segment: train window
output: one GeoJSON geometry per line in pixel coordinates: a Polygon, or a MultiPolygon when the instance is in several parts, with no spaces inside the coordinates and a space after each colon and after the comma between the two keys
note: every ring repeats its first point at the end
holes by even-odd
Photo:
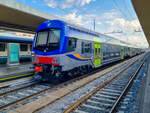
{"type": "Polygon", "coordinates": [[[75,50],[77,42],[77,39],[75,38],[70,37],[68,41],[67,48],[67,52],[70,52],[75,50]]]}
{"type": "Polygon", "coordinates": [[[116,53],[116,56],[119,56],[119,53],[116,53]]]}
{"type": "Polygon", "coordinates": [[[30,45],[30,51],[32,51],[32,45],[30,45]]]}
{"type": "Polygon", "coordinates": [[[82,48],[82,55],[84,52],[84,42],[83,41],[81,46],[82,48]]]}
{"type": "Polygon", "coordinates": [[[20,51],[28,51],[28,45],[26,44],[20,44],[20,51]]]}
{"type": "Polygon", "coordinates": [[[4,43],[0,43],[0,52],[5,51],[6,47],[4,43]]]}
{"type": "Polygon", "coordinates": [[[105,52],[103,52],[103,57],[105,57],[105,52]]]}
{"type": "Polygon", "coordinates": [[[109,58],[110,57],[110,53],[108,52],[106,52],[106,58],[109,58]]]}
{"type": "Polygon", "coordinates": [[[114,53],[110,53],[110,56],[114,56],[114,53]]]}
{"type": "Polygon", "coordinates": [[[87,53],[92,53],[92,44],[88,42],[82,42],[82,54],[87,53]]]}
{"type": "Polygon", "coordinates": [[[47,47],[46,46],[47,41],[48,31],[40,31],[42,32],[38,32],[36,35],[36,39],[34,49],[42,51],[45,51],[43,50],[47,47]]]}
{"type": "Polygon", "coordinates": [[[48,31],[41,31],[43,32],[38,32],[37,38],[36,41],[36,46],[40,46],[44,44],[46,44],[47,40],[48,31]]]}
{"type": "Polygon", "coordinates": [[[95,50],[95,56],[97,59],[97,52],[98,52],[96,47],[95,50]]]}
{"type": "Polygon", "coordinates": [[[51,29],[49,32],[48,38],[48,42],[47,47],[48,45],[48,51],[56,50],[59,49],[60,38],[61,30],[55,29],[51,29]]]}
{"type": "Polygon", "coordinates": [[[101,57],[101,49],[99,48],[98,47],[99,51],[99,57],[101,57]]]}
{"type": "Polygon", "coordinates": [[[94,55],[95,53],[94,57],[97,58],[98,56],[97,57],[98,49],[99,48],[95,48],[95,50],[94,55]]]}
{"type": "Polygon", "coordinates": [[[41,50],[39,51],[44,51],[45,50],[50,51],[59,49],[59,45],[60,41],[61,30],[57,29],[51,29],[47,31],[42,31],[38,32],[36,40],[36,43],[34,49],[41,50]]]}

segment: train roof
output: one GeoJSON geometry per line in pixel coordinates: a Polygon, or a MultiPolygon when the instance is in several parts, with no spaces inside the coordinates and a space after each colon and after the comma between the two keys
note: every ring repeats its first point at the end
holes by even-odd
{"type": "Polygon", "coordinates": [[[118,45],[121,45],[130,47],[134,47],[135,46],[131,44],[121,40],[115,38],[104,34],[100,33],[99,32],[88,29],[79,25],[78,25],[68,22],[60,20],[49,20],[45,22],[44,22],[38,27],[37,31],[39,31],[43,29],[44,28],[48,29],[51,25],[51,22],[53,22],[52,26],[54,27],[56,26],[58,27],[59,25],[59,28],[64,26],[64,25],[71,28],[72,29],[77,31],[80,32],[92,35],[97,37],[101,37],[102,41],[102,42],[107,43],[118,45]]]}
{"type": "Polygon", "coordinates": [[[76,29],[78,29],[89,32],[90,33],[92,33],[99,36],[99,38],[100,36],[102,40],[101,41],[105,43],[108,43],[113,44],[126,46],[131,47],[133,47],[133,45],[124,41],[117,39],[111,36],[100,33],[99,32],[88,29],[81,26],[70,23],[64,22],[66,23],[70,26],[76,29]],[[105,36],[105,40],[104,38],[105,36]]]}
{"type": "Polygon", "coordinates": [[[0,42],[4,42],[17,43],[27,43],[32,44],[33,40],[33,38],[21,37],[7,36],[0,36],[0,42]]]}

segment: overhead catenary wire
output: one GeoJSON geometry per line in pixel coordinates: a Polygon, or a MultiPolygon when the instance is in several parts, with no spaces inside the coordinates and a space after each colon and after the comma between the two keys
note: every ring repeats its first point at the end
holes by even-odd
{"type": "MultiPolygon", "coordinates": [[[[113,2],[115,6],[115,8],[117,8],[120,12],[122,15],[122,17],[123,15],[125,19],[129,20],[130,19],[134,20],[135,18],[132,14],[127,6],[127,4],[126,0],[123,0],[126,11],[127,9],[128,14],[128,16],[125,12],[120,6],[116,0],[112,0],[115,2],[113,2]],[[129,18],[129,16],[130,16],[130,17],[129,18]]],[[[137,30],[132,31],[135,32],[137,30]]]]}
{"type": "Polygon", "coordinates": [[[125,8],[132,19],[136,19],[135,18],[132,13],[131,10],[130,11],[127,5],[126,0],[123,0],[125,8]]]}
{"type": "MultiPolygon", "coordinates": [[[[112,0],[115,2],[113,2],[117,10],[118,9],[120,12],[124,17],[125,18],[128,20],[129,18],[126,17],[129,17],[130,14],[130,18],[131,17],[133,18],[132,14],[131,14],[129,9],[128,9],[126,1],[123,0],[125,8],[126,8],[128,13],[129,14],[128,16],[125,12],[120,6],[116,0],[112,0]]],[[[57,7],[58,10],[62,11],[67,14],[71,11],[66,11],[66,10],[60,7],[57,7]]],[[[123,34],[124,33],[122,29],[121,31],[123,32],[118,32],[116,31],[112,32],[114,31],[107,33],[103,33],[106,34],[112,34],[116,33],[114,34],[118,33],[123,34]]],[[[93,27],[94,31],[95,30],[95,26],[96,22],[95,23],[95,18],[92,19],[93,23],[92,21],[93,27]]],[[[77,9],[85,13],[90,13],[88,12],[87,11],[87,10],[82,11],[84,10],[81,8],[79,8],[77,9]]],[[[135,30],[134,29],[134,31],[135,31],[135,30]]]]}
{"type": "Polygon", "coordinates": [[[128,16],[122,9],[118,3],[117,4],[116,0],[113,0],[113,1],[115,8],[119,10],[122,15],[122,17],[123,15],[125,19],[126,18],[128,20],[127,16],[128,18],[128,16]]]}

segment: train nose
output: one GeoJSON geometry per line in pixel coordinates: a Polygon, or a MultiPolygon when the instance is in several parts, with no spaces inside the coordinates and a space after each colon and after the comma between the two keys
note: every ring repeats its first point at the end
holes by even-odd
{"type": "Polygon", "coordinates": [[[34,57],[34,62],[32,63],[37,64],[51,64],[57,66],[61,65],[60,64],[59,59],[58,57],[34,57]]]}

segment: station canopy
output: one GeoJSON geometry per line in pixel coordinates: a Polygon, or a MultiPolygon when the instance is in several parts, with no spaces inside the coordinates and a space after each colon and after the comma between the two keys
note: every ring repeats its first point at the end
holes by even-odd
{"type": "Polygon", "coordinates": [[[43,22],[47,20],[55,19],[59,19],[56,17],[51,15],[37,10],[32,8],[19,3],[13,0],[0,0],[0,29],[12,30],[17,31],[26,32],[30,33],[34,33],[39,25],[43,22]]]}
{"type": "MultiPolygon", "coordinates": [[[[65,20],[65,19],[48,14],[32,8],[25,5],[19,3],[14,0],[0,0],[0,29],[7,30],[23,32],[28,33],[32,33],[34,34],[38,26],[43,22],[48,20],[57,19],[65,21],[71,24],[73,24],[70,22],[65,20]]],[[[107,43],[110,42],[114,44],[120,45],[127,45],[129,46],[131,44],[128,44],[120,40],[115,39],[111,37],[104,37],[106,38],[102,38],[102,41],[107,43]]],[[[139,0],[135,0],[137,1],[139,0]]]]}
{"type": "Polygon", "coordinates": [[[150,46],[150,0],[132,0],[133,5],[138,17],[144,32],[146,37],[149,44],[150,46]]]}

